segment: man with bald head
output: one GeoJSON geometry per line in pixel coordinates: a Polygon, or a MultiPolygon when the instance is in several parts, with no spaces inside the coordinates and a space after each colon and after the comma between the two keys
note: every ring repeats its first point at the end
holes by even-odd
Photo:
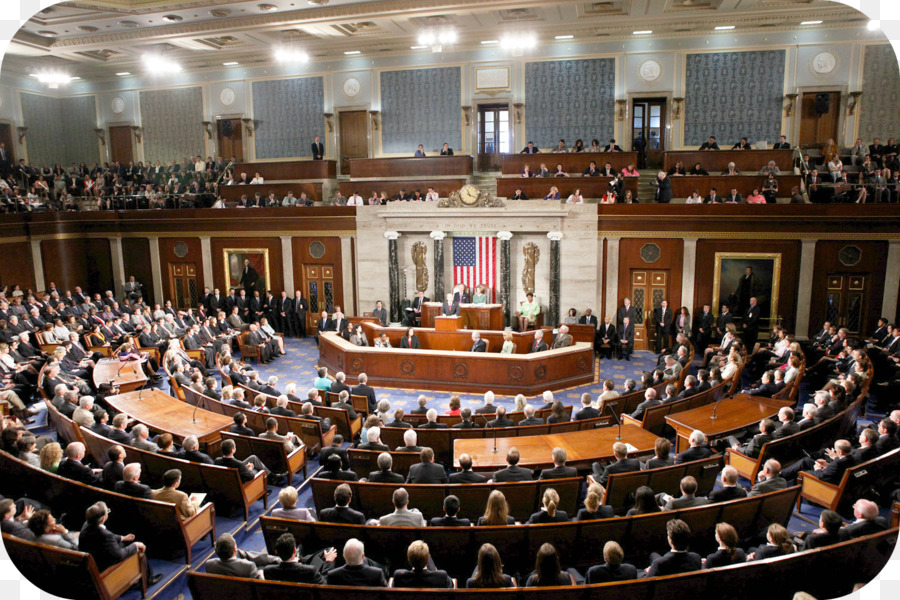
{"type": "Polygon", "coordinates": [[[839,532],[839,537],[842,542],[851,539],[884,531],[888,528],[888,523],[884,518],[879,516],[878,506],[872,501],[865,499],[860,499],[853,505],[855,521],[851,524],[842,527],[839,532]]]}

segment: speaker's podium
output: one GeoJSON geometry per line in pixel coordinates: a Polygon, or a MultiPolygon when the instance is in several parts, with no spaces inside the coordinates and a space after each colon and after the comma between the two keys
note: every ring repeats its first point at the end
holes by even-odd
{"type": "Polygon", "coordinates": [[[459,330],[462,326],[463,316],[434,316],[434,325],[435,331],[446,332],[454,332],[459,330]]]}

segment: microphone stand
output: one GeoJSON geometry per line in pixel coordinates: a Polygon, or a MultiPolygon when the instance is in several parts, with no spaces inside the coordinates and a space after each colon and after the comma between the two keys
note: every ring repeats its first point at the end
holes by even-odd
{"type": "MultiPolygon", "coordinates": [[[[493,446],[492,453],[498,453],[497,442],[497,427],[490,427],[493,431],[493,446]]],[[[482,413],[482,416],[485,422],[485,427],[488,427],[489,423],[485,414],[482,413]]]]}
{"type": "Polygon", "coordinates": [[[618,426],[618,434],[616,438],[617,442],[622,440],[621,433],[621,428],[622,424],[620,419],[613,408],[612,405],[608,405],[610,412],[615,420],[618,426]]]}
{"type": "Polygon", "coordinates": [[[719,418],[716,416],[716,412],[719,405],[723,400],[727,398],[728,399],[733,398],[733,395],[725,395],[717,401],[713,409],[713,413],[710,419],[715,420],[719,418]]]}

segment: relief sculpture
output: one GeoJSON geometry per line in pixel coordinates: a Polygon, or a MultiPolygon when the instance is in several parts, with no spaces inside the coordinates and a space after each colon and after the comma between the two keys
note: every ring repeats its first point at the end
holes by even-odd
{"type": "Polygon", "coordinates": [[[535,287],[535,269],[540,257],[540,251],[537,245],[533,242],[529,242],[524,245],[523,250],[525,265],[522,272],[522,283],[525,293],[534,293],[535,287]]]}
{"type": "Polygon", "coordinates": [[[411,255],[413,263],[415,267],[416,291],[426,291],[428,287],[428,270],[426,264],[427,245],[422,240],[414,243],[411,249],[411,255]]]}

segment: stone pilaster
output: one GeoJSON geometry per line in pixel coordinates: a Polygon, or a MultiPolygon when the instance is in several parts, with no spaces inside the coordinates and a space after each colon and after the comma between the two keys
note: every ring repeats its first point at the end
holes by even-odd
{"type": "Polygon", "coordinates": [[[500,284],[499,289],[498,302],[502,304],[503,322],[504,327],[510,327],[510,308],[511,266],[510,262],[511,258],[510,241],[513,235],[510,231],[501,231],[497,233],[497,237],[500,241],[499,260],[499,274],[500,284]]]}
{"type": "Polygon", "coordinates": [[[549,232],[547,236],[550,240],[550,292],[548,312],[548,317],[549,323],[544,323],[555,327],[559,324],[560,310],[560,281],[561,277],[560,258],[560,241],[562,238],[562,232],[549,232]]]}
{"type": "Polygon", "coordinates": [[[400,321],[400,300],[399,277],[398,239],[401,234],[395,231],[385,231],[384,236],[388,241],[389,286],[390,322],[395,323],[400,321]]]}
{"type": "Polygon", "coordinates": [[[444,296],[444,245],[443,241],[447,234],[443,231],[435,230],[430,233],[430,237],[434,240],[433,266],[434,288],[433,296],[435,301],[441,301],[444,296]]]}

